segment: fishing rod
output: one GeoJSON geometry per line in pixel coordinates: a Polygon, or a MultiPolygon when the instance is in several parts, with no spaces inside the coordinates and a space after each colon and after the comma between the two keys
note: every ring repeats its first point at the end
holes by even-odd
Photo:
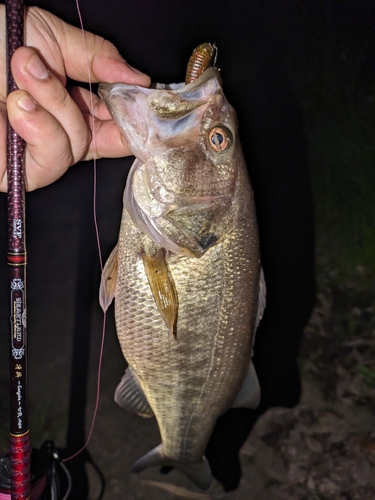
{"type": "MultiPolygon", "coordinates": [[[[71,488],[71,482],[69,472],[59,458],[55,445],[52,441],[45,442],[39,450],[31,449],[30,438],[28,398],[26,291],[26,264],[27,260],[25,226],[25,142],[13,129],[8,120],[7,125],[7,175],[8,183],[7,206],[8,238],[7,260],[9,272],[10,298],[10,341],[9,360],[10,382],[10,450],[8,454],[0,458],[0,500],[52,500],[67,499],[71,488]],[[60,496],[59,479],[62,470],[67,484],[64,497],[60,496]]],[[[15,51],[23,45],[24,29],[24,0],[6,0],[6,51],[7,95],[18,89],[12,74],[10,62],[15,51]]]]}
{"type": "MultiPolygon", "coordinates": [[[[26,265],[27,257],[25,239],[25,185],[24,172],[25,142],[16,134],[8,121],[7,126],[7,166],[8,188],[7,203],[8,225],[8,244],[7,261],[9,268],[10,300],[10,322],[11,330],[9,359],[10,381],[10,462],[11,496],[12,500],[25,500],[29,498],[31,493],[31,453],[28,402],[27,355],[26,283],[26,265]]],[[[10,63],[13,53],[23,44],[24,22],[24,5],[23,0],[6,0],[7,54],[7,94],[17,89],[10,67],[10,63]]]]}
{"type": "MultiPolygon", "coordinates": [[[[7,173],[8,183],[7,206],[8,238],[7,260],[9,271],[10,299],[10,344],[9,359],[10,381],[10,452],[0,459],[0,500],[67,500],[72,492],[72,477],[64,462],[74,457],[84,449],[87,443],[76,453],[62,460],[54,442],[49,440],[43,443],[40,449],[31,448],[30,437],[28,399],[26,288],[26,264],[27,260],[25,222],[25,142],[13,129],[7,119],[7,173]]],[[[18,89],[11,71],[11,59],[14,53],[24,43],[24,0],[6,0],[6,49],[7,95],[18,89]]],[[[100,477],[101,489],[98,500],[103,497],[105,485],[104,478],[96,464],[86,452],[84,460],[90,462],[100,477]]]]}

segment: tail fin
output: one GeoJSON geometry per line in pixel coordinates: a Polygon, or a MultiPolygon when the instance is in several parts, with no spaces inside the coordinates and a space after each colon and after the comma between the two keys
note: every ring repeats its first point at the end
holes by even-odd
{"type": "Polygon", "coordinates": [[[162,445],[159,445],[135,462],[132,467],[132,472],[137,473],[141,472],[149,467],[158,466],[172,466],[187,476],[197,487],[203,491],[208,490],[211,484],[211,471],[207,460],[203,455],[199,462],[191,463],[184,463],[170,459],[170,458],[163,454],[162,449],[162,445]]]}

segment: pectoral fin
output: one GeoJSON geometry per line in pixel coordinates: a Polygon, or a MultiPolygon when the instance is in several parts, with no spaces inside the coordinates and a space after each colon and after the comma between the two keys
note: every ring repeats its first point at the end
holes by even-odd
{"type": "Polygon", "coordinates": [[[116,389],[114,398],[116,403],[123,408],[146,418],[155,416],[140,385],[136,375],[129,365],[116,389]]]}
{"type": "Polygon", "coordinates": [[[118,246],[117,244],[111,253],[103,269],[101,280],[99,296],[99,302],[104,312],[107,310],[113,299],[115,295],[116,289],[117,280],[118,262],[118,246]]]}
{"type": "Polygon", "coordinates": [[[165,253],[164,249],[159,249],[154,255],[150,256],[145,253],[142,254],[142,256],[144,267],[153,296],[158,309],[166,325],[171,336],[176,338],[177,315],[178,309],[178,298],[173,279],[168,269],[165,259],[165,253]]]}
{"type": "Polygon", "coordinates": [[[249,369],[242,386],[236,397],[235,401],[232,405],[232,408],[238,408],[243,407],[253,409],[257,407],[260,401],[260,387],[255,368],[252,361],[250,363],[249,369]]]}

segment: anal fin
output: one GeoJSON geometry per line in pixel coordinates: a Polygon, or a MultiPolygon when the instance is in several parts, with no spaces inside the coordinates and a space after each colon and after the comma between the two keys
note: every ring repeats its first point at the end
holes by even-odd
{"type": "Polygon", "coordinates": [[[116,389],[114,398],[116,403],[123,408],[146,418],[155,416],[139,383],[136,375],[132,368],[129,366],[116,389]]]}

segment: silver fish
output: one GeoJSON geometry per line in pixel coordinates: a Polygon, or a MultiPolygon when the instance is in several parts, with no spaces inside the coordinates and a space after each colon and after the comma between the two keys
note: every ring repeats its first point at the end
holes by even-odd
{"type": "Polygon", "coordinates": [[[210,467],[204,455],[206,445],[218,417],[230,407],[257,407],[260,397],[259,383],[251,360],[255,330],[265,305],[265,288],[260,265],[258,233],[253,195],[238,137],[236,115],[223,94],[219,72],[210,67],[192,83],[165,85],[152,89],[123,84],[100,84],[99,93],[125,136],[136,159],[129,174],[124,194],[124,207],[118,243],[107,262],[103,272],[100,295],[100,304],[105,311],[114,297],[117,332],[122,351],[129,365],[116,391],[115,400],[123,407],[140,415],[157,417],[162,443],[136,462],[131,470],[139,472],[150,466],[172,465],[185,474],[202,490],[208,489],[211,481],[210,467]]]}

